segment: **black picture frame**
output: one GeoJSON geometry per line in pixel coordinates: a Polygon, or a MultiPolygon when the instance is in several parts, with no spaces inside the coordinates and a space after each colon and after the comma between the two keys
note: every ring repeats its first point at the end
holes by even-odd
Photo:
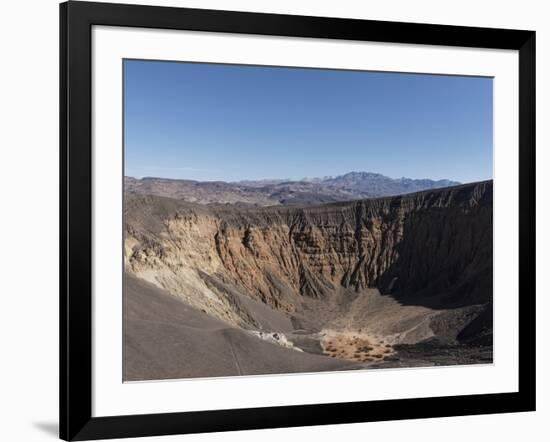
{"type": "Polygon", "coordinates": [[[69,1],[60,5],[60,438],[67,440],[82,440],[315,425],[528,411],[535,409],[535,32],[531,31],[299,16],[69,1]],[[519,290],[519,392],[341,403],[157,414],[92,417],[92,137],[91,30],[93,25],[153,28],[384,42],[518,50],[519,56],[519,290]]]}

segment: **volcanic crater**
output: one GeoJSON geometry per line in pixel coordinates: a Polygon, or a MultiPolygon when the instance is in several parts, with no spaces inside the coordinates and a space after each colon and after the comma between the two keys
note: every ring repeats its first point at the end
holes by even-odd
{"type": "Polygon", "coordinates": [[[300,206],[243,207],[233,204],[201,204],[160,196],[126,192],[124,211],[124,308],[124,381],[378,368],[492,363],[492,209],[493,181],[486,181],[396,196],[300,206]]]}

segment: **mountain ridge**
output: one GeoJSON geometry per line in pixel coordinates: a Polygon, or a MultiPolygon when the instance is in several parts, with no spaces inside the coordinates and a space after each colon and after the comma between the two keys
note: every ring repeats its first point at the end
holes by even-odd
{"type": "Polygon", "coordinates": [[[279,179],[228,181],[204,181],[150,177],[136,178],[125,176],[124,183],[126,192],[163,196],[201,204],[219,203],[224,204],[240,204],[257,206],[313,204],[400,195],[425,190],[447,187],[461,183],[445,179],[441,180],[400,178],[394,179],[378,173],[353,171],[336,177],[306,178],[299,180],[279,179]]]}

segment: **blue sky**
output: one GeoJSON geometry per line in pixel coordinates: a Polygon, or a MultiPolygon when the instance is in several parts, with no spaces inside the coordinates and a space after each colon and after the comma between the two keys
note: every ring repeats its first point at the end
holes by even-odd
{"type": "Polygon", "coordinates": [[[124,72],[125,175],[137,177],[148,176],[202,180],[238,181],[243,179],[319,177],[357,171],[377,172],[392,177],[447,179],[468,182],[492,178],[492,79],[484,78],[308,69],[126,60],[124,72]]]}

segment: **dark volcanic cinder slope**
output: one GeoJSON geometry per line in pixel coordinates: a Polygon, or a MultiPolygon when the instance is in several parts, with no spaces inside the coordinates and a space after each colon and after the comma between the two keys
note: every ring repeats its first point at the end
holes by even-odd
{"type": "Polygon", "coordinates": [[[186,303],[235,327],[285,333],[296,342],[303,342],[304,348],[312,348],[311,343],[296,334],[298,330],[329,337],[337,333],[368,333],[367,340],[376,340],[389,346],[407,345],[434,339],[446,343],[475,342],[490,346],[492,327],[492,181],[392,197],[303,207],[274,207],[246,209],[229,206],[203,206],[167,198],[126,194],[125,208],[125,255],[127,271],[166,290],[186,303]]]}
{"type": "Polygon", "coordinates": [[[151,379],[163,379],[278,373],[286,373],[310,371],[339,370],[348,369],[354,365],[351,361],[335,360],[271,344],[255,337],[247,331],[235,328],[181,302],[162,290],[131,275],[125,275],[124,376],[125,381],[135,381],[151,379]]]}

